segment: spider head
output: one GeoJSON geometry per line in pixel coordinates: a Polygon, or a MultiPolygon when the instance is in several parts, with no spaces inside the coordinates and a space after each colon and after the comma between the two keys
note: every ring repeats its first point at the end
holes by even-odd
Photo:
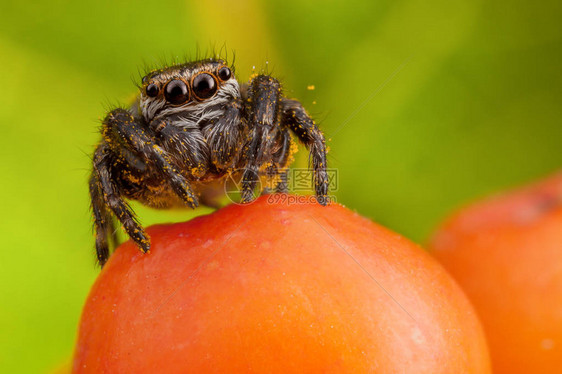
{"type": "Polygon", "coordinates": [[[176,65],[153,71],[146,75],[142,80],[140,99],[140,106],[143,117],[148,121],[175,114],[194,115],[205,113],[205,109],[226,103],[240,96],[239,86],[230,67],[223,60],[208,59],[199,61],[176,65]]]}

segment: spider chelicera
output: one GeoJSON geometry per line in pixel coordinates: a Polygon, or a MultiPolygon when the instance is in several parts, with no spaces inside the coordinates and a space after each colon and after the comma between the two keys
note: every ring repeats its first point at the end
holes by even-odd
{"type": "MultiPolygon", "coordinates": [[[[103,267],[110,254],[110,238],[116,246],[114,215],[127,233],[143,252],[150,250],[150,240],[125,200],[136,200],[151,207],[164,208],[185,205],[195,208],[200,200],[203,205],[214,205],[205,192],[211,184],[237,170],[241,170],[241,203],[252,201],[259,175],[284,175],[290,162],[291,132],[309,149],[317,202],[325,206],[327,202],[328,183],[325,140],[323,134],[298,101],[284,97],[278,80],[268,75],[256,75],[247,83],[239,85],[232,70],[222,59],[207,59],[153,70],[143,78],[140,93],[134,104],[128,109],[118,108],[109,112],[103,121],[101,129],[102,139],[96,148],[93,158],[93,169],[89,183],[95,230],[97,259],[103,267]]],[[[278,178],[275,187],[280,193],[287,189],[283,178],[278,178]]]]}

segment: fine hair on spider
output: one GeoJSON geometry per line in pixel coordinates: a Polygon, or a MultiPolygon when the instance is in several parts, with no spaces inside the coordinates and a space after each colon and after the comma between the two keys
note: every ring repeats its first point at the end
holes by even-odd
{"type": "Polygon", "coordinates": [[[183,63],[165,64],[144,74],[138,85],[139,93],[133,104],[126,108],[120,107],[110,110],[102,121],[101,132],[102,138],[94,151],[93,164],[89,185],[94,224],[97,259],[102,267],[110,256],[110,242],[116,246],[115,225],[117,220],[128,235],[144,253],[150,250],[150,239],[127,203],[128,200],[136,200],[148,206],[163,209],[186,205],[194,209],[200,204],[216,207],[216,183],[236,171],[240,171],[242,204],[252,201],[259,177],[272,178],[276,192],[286,192],[288,167],[292,159],[293,136],[306,146],[309,152],[316,198],[321,205],[327,205],[328,181],[326,158],[326,147],[324,135],[299,102],[284,96],[280,82],[269,74],[254,74],[247,83],[240,84],[235,77],[234,68],[223,59],[212,57],[183,63]]]}

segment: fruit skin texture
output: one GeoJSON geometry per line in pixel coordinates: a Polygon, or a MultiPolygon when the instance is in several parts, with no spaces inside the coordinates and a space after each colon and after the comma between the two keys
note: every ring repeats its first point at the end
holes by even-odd
{"type": "Polygon", "coordinates": [[[123,243],[111,257],[92,288],[83,311],[73,365],[73,373],[185,373],[230,372],[310,373],[489,373],[489,360],[483,332],[472,308],[461,290],[441,266],[417,245],[339,205],[320,206],[316,204],[269,204],[266,196],[249,205],[231,205],[207,216],[202,216],[185,223],[154,226],[148,229],[153,241],[152,253],[143,256],[131,242],[123,243]]]}
{"type": "Polygon", "coordinates": [[[562,373],[562,173],[537,184],[485,200],[464,209],[447,221],[435,235],[430,245],[433,254],[454,276],[471,300],[483,323],[490,348],[494,373],[562,373]]]}

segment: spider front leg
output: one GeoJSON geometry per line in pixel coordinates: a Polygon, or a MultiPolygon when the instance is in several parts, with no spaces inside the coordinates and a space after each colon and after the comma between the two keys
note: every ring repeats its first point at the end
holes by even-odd
{"type": "Polygon", "coordinates": [[[281,87],[278,81],[274,78],[264,75],[259,75],[250,82],[248,90],[248,103],[247,107],[248,119],[250,130],[250,141],[245,150],[245,158],[246,164],[242,179],[241,203],[246,203],[254,200],[254,191],[259,180],[259,171],[261,166],[266,163],[271,161],[271,156],[269,152],[274,141],[273,130],[278,124],[278,118],[281,87]]]}
{"type": "Polygon", "coordinates": [[[152,164],[165,178],[177,194],[189,205],[193,207],[197,206],[197,201],[186,179],[176,171],[170,163],[164,150],[156,144],[154,137],[149,136],[150,131],[134,119],[130,113],[123,109],[116,109],[108,114],[103,123],[102,132],[104,140],[94,152],[93,171],[90,183],[90,191],[94,216],[94,225],[96,232],[96,249],[98,260],[102,266],[109,256],[108,236],[112,234],[111,218],[107,208],[112,212],[123,226],[124,230],[144,253],[150,250],[150,239],[138,222],[134,214],[123,199],[121,187],[115,179],[112,169],[118,162],[127,164],[131,169],[137,168],[125,159],[124,154],[131,153],[147,164],[152,164]]]}
{"type": "Polygon", "coordinates": [[[329,179],[327,171],[326,156],[326,146],[323,134],[298,101],[287,99],[283,99],[281,103],[282,111],[281,124],[291,129],[294,134],[303,142],[310,152],[311,163],[314,171],[314,181],[315,191],[318,202],[322,205],[326,205],[328,201],[327,197],[329,184],[329,179]]]}
{"type": "Polygon", "coordinates": [[[265,188],[263,189],[262,194],[279,193],[285,193],[289,192],[288,178],[289,168],[288,168],[290,153],[292,142],[291,136],[287,128],[280,128],[280,130],[277,134],[277,138],[274,142],[275,145],[272,152],[272,161],[267,166],[265,170],[266,179],[267,183],[265,188]]]}
{"type": "Polygon", "coordinates": [[[289,187],[288,183],[289,175],[288,176],[289,171],[288,167],[291,146],[292,142],[290,133],[287,129],[283,129],[280,135],[280,142],[279,140],[280,147],[273,155],[273,161],[276,166],[275,168],[275,172],[277,176],[277,183],[275,187],[275,193],[285,193],[289,192],[289,187]]]}
{"type": "MultiPolygon", "coordinates": [[[[155,141],[155,136],[149,128],[136,121],[134,117],[127,111],[123,109],[116,109],[109,113],[104,121],[102,132],[104,138],[109,145],[113,147],[119,147],[121,143],[138,155],[147,163],[152,163],[156,168],[166,179],[176,194],[190,207],[194,208],[198,206],[197,199],[188,182],[171,163],[169,157],[166,153],[155,141]]],[[[114,149],[118,155],[120,149],[114,149]]]]}
{"type": "Polygon", "coordinates": [[[112,178],[110,170],[112,166],[114,155],[104,143],[96,149],[94,156],[94,171],[91,178],[90,185],[90,189],[92,201],[92,207],[94,212],[96,235],[96,250],[99,263],[103,267],[109,256],[109,250],[107,238],[110,233],[108,231],[113,227],[109,223],[111,219],[105,207],[107,205],[123,226],[126,232],[131,238],[141,249],[145,253],[149,251],[150,247],[150,239],[136,219],[133,213],[123,199],[115,182],[112,178]]]}
{"type": "MultiPolygon", "coordinates": [[[[94,218],[95,244],[97,258],[100,265],[103,266],[109,257],[109,245],[108,238],[111,237],[115,240],[114,233],[114,227],[113,218],[110,212],[107,208],[101,189],[100,181],[96,172],[94,171],[91,176],[89,183],[89,188],[91,200],[91,207],[94,218]]],[[[115,246],[118,243],[114,243],[115,246]]]]}

